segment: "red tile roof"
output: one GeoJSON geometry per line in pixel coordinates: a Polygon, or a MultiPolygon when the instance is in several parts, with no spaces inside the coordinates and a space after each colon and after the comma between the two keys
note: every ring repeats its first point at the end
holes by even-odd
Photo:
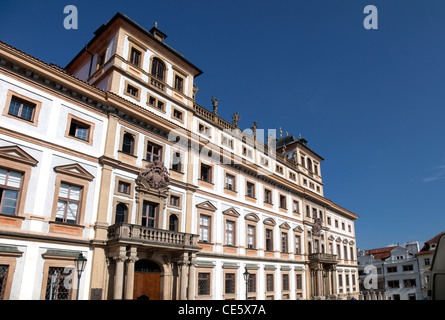
{"type": "Polygon", "coordinates": [[[438,242],[440,237],[444,234],[445,234],[445,232],[442,232],[437,235],[429,240],[424,242],[424,246],[422,248],[419,252],[418,254],[420,254],[431,253],[432,251],[430,248],[431,244],[434,244],[438,242]]]}
{"type": "Polygon", "coordinates": [[[380,248],[375,249],[365,250],[365,252],[368,256],[369,254],[373,255],[376,260],[380,260],[385,259],[391,256],[391,252],[393,249],[397,247],[398,246],[392,246],[388,247],[380,248]]]}

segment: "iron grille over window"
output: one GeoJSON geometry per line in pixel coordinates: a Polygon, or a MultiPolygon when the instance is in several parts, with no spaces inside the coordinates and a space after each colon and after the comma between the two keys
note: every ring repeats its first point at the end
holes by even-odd
{"type": "Polygon", "coordinates": [[[9,265],[0,265],[0,300],[3,300],[4,298],[5,290],[7,279],[9,269],[9,265]]]}
{"type": "Polygon", "coordinates": [[[72,292],[71,291],[72,281],[69,280],[72,274],[72,270],[68,270],[68,272],[61,267],[50,267],[48,272],[48,276],[46,289],[45,300],[71,300],[71,296],[72,292]]]}
{"type": "Polygon", "coordinates": [[[210,273],[199,273],[198,276],[198,295],[209,295],[210,293],[210,273]]]}

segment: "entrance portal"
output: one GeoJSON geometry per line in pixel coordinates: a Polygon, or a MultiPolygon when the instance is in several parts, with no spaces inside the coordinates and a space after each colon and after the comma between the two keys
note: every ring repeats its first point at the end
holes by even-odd
{"type": "Polygon", "coordinates": [[[142,259],[135,263],[134,284],[134,288],[133,295],[134,299],[151,300],[160,300],[160,281],[161,269],[156,263],[149,260],[142,259]]]}

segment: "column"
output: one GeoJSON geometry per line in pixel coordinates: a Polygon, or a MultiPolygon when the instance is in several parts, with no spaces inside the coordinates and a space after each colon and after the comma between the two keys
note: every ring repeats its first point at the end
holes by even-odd
{"type": "Polygon", "coordinates": [[[321,296],[323,291],[323,271],[322,266],[319,265],[317,268],[316,277],[317,275],[317,296],[321,296]]]}
{"type": "Polygon", "coordinates": [[[137,248],[130,248],[129,255],[127,259],[127,270],[125,286],[125,293],[124,298],[130,300],[134,299],[133,298],[134,284],[134,268],[135,262],[139,259],[137,256],[137,248]]]}
{"type": "Polygon", "coordinates": [[[186,253],[184,253],[182,258],[179,262],[178,260],[178,265],[180,269],[180,289],[179,287],[180,293],[180,300],[186,300],[187,298],[187,265],[188,263],[186,253]]]}
{"type": "Polygon", "coordinates": [[[188,286],[188,300],[195,300],[195,280],[196,266],[195,268],[196,260],[196,253],[190,253],[190,258],[188,286]]]}
{"type": "Polygon", "coordinates": [[[337,286],[338,276],[337,271],[335,266],[332,271],[332,281],[333,279],[332,286],[332,293],[333,295],[337,295],[338,294],[338,290],[337,286]]]}
{"type": "Polygon", "coordinates": [[[115,256],[113,256],[116,265],[115,270],[114,288],[113,297],[115,299],[122,299],[123,295],[124,272],[124,263],[127,259],[125,248],[124,248],[120,250],[119,250],[115,256]]]}

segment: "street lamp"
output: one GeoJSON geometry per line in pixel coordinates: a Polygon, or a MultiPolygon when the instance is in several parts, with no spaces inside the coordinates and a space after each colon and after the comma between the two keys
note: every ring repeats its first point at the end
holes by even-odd
{"type": "Polygon", "coordinates": [[[85,267],[87,260],[83,255],[82,252],[80,252],[78,257],[74,260],[76,267],[78,278],[78,283],[77,287],[76,300],[78,300],[80,283],[80,279],[82,274],[85,269],[85,267]]]}
{"type": "Polygon", "coordinates": [[[243,274],[244,279],[246,283],[246,300],[248,300],[248,282],[250,274],[246,268],[245,271],[243,274]]]}

